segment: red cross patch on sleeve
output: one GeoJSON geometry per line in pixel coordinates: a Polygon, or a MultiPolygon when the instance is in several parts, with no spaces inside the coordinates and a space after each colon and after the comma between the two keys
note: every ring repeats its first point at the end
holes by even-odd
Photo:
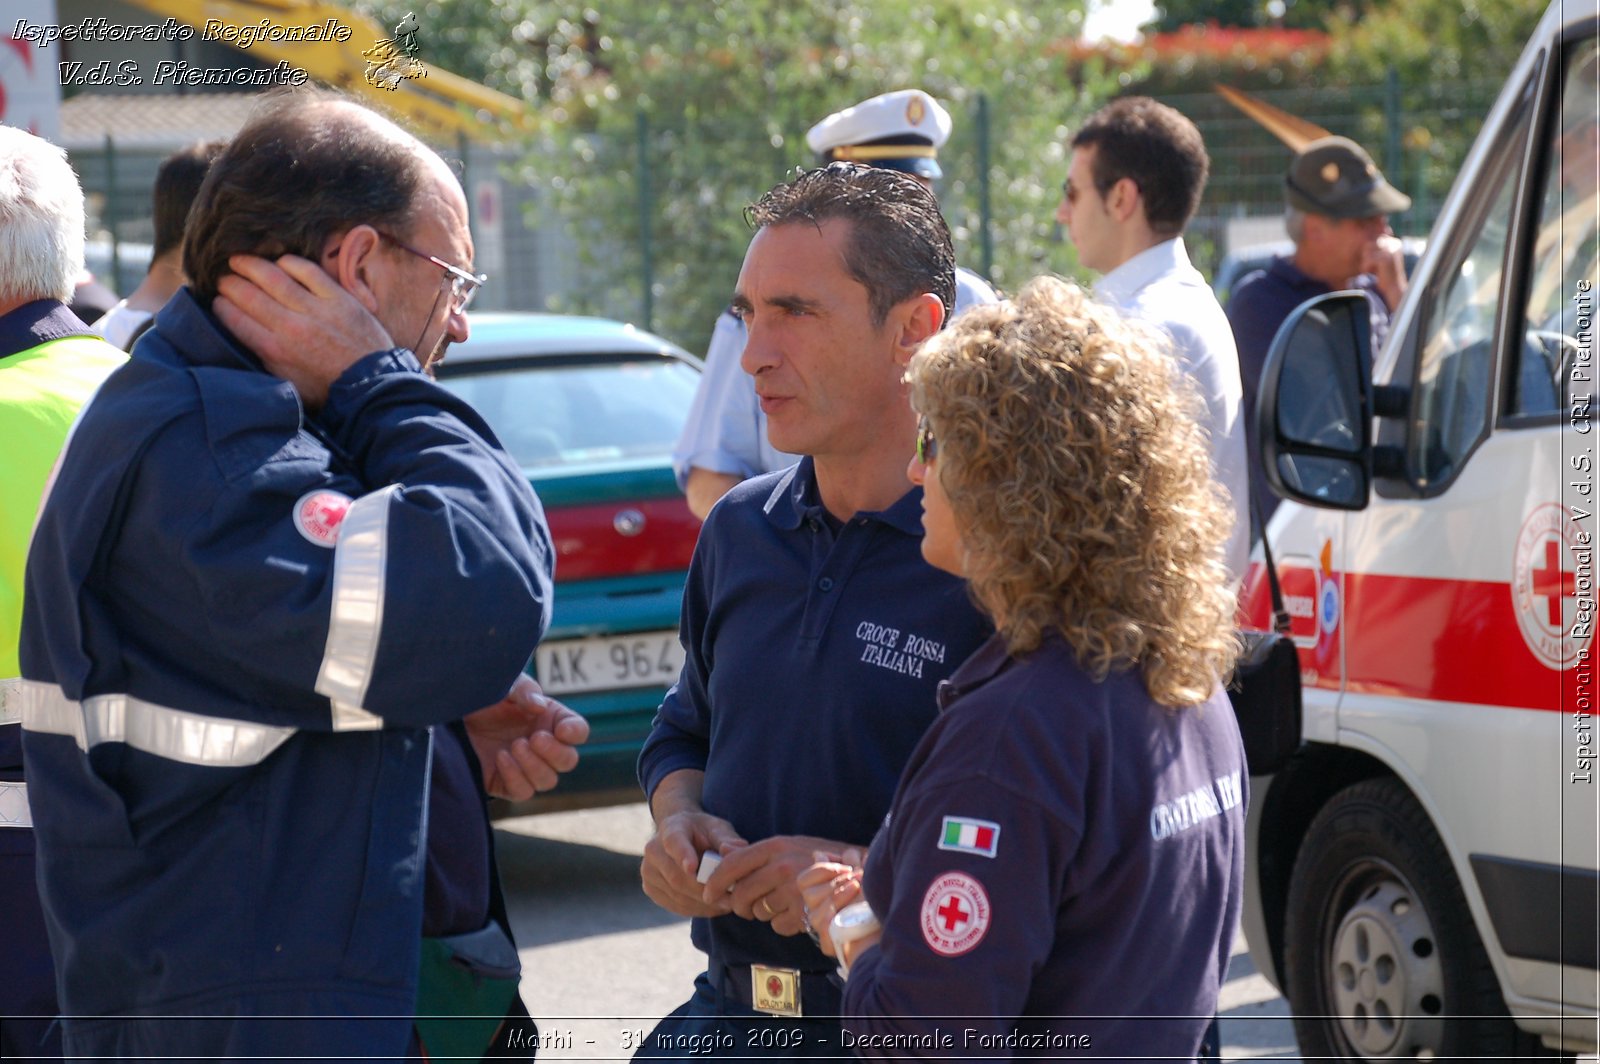
{"type": "Polygon", "coordinates": [[[959,872],[947,872],[936,877],[925,894],[921,910],[921,924],[925,940],[933,951],[943,956],[958,956],[975,948],[982,940],[990,923],[991,909],[986,891],[977,879],[959,872]]]}
{"type": "Polygon", "coordinates": [[[305,539],[314,544],[331,549],[336,546],[340,527],[352,502],[351,498],[338,491],[323,489],[307,493],[296,502],[293,511],[293,518],[296,528],[305,539]]]}

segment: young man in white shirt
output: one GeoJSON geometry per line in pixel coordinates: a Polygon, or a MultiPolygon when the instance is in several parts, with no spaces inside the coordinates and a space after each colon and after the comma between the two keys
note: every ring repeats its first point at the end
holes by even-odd
{"type": "Polygon", "coordinates": [[[1103,301],[1168,333],[1173,352],[1203,398],[1214,474],[1233,502],[1236,524],[1225,551],[1230,576],[1240,580],[1247,564],[1250,533],[1248,479],[1238,357],[1231,328],[1207,283],[1188,258],[1181,235],[1199,203],[1210,165],[1200,133],[1191,121],[1172,108],[1145,97],[1126,97],[1112,102],[1093,115],[1073,137],[1069,172],[1055,218],[1066,226],[1083,265],[1102,274],[1094,293],[1103,301]]]}

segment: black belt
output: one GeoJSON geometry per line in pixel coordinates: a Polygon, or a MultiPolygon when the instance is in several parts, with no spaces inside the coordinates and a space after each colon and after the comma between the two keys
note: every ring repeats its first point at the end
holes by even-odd
{"type": "MultiPolygon", "coordinates": [[[[835,982],[833,972],[825,970],[808,970],[799,972],[799,987],[803,1019],[836,1018],[841,1015],[842,989],[835,982]]],[[[747,965],[727,964],[711,956],[708,960],[708,977],[719,995],[737,1003],[746,1010],[755,1011],[753,1006],[751,966],[747,965]]]]}

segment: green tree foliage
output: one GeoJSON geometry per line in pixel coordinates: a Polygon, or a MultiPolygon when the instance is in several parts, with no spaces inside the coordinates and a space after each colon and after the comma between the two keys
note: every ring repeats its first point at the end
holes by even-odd
{"type": "Polygon", "coordinates": [[[741,210],[792,168],[814,164],[804,131],[826,114],[884,91],[923,87],[950,108],[956,132],[941,153],[941,198],[962,264],[981,270],[978,100],[988,101],[994,282],[1011,289],[1042,270],[1070,271],[1076,265],[1052,218],[1065,172],[1067,130],[1119,87],[1103,60],[1069,61],[1064,45],[1082,32],[1083,0],[1025,4],[995,0],[734,0],[687,5],[666,0],[612,0],[586,9],[556,0],[434,0],[416,11],[431,35],[433,61],[530,100],[539,113],[541,129],[517,176],[541,192],[539,224],[565,227],[585,281],[555,309],[606,313],[639,321],[644,304],[645,236],[640,217],[648,216],[654,328],[694,349],[703,350],[712,324],[731,293],[750,234],[741,210]]]}
{"type": "MultiPolygon", "coordinates": [[[[1292,155],[1278,140],[1226,104],[1211,90],[1219,82],[1252,92],[1271,104],[1366,146],[1392,182],[1414,197],[1413,209],[1393,221],[1404,235],[1426,235],[1491,104],[1546,7],[1547,0],[1363,0],[1361,18],[1324,17],[1315,32],[1290,28],[1186,27],[1123,50],[1127,58],[1144,60],[1144,72],[1132,87],[1170,103],[1198,123],[1213,158],[1211,183],[1188,242],[1198,261],[1213,263],[1226,243],[1225,230],[1236,217],[1275,215],[1282,207],[1282,177],[1292,155]]],[[[1340,3],[1304,0],[1298,11],[1339,9],[1340,3]]],[[[1187,10],[1203,18],[1211,5],[1195,5],[1187,10]]]]}
{"type": "Polygon", "coordinates": [[[1188,25],[1170,34],[1150,35],[1137,44],[1118,46],[1115,50],[1123,67],[1141,71],[1133,86],[1137,91],[1158,97],[1211,92],[1212,86],[1219,83],[1250,92],[1315,87],[1323,81],[1330,40],[1322,31],[1270,28],[1254,29],[1234,27],[1188,25]]]}
{"type": "Polygon", "coordinates": [[[1499,82],[1509,73],[1547,6],[1547,0],[1393,0],[1377,4],[1359,21],[1328,25],[1334,46],[1330,54],[1329,74],[1352,84],[1379,81],[1392,66],[1406,85],[1479,79],[1499,82]]]}
{"type": "Polygon", "coordinates": [[[1263,0],[1160,0],[1156,3],[1154,17],[1140,28],[1145,34],[1174,32],[1187,25],[1214,22],[1220,26],[1253,28],[1263,26],[1267,17],[1263,0]]]}
{"type": "Polygon", "coordinates": [[[1518,59],[1547,5],[1547,0],[1399,0],[1376,7],[1358,23],[1330,26],[1332,41],[1325,76],[1335,85],[1387,85],[1387,107],[1366,107],[1356,131],[1343,131],[1369,144],[1375,152],[1404,158],[1402,173],[1388,175],[1415,198],[1425,211],[1438,205],[1450,187],[1499,88],[1518,59]]]}
{"type": "Polygon", "coordinates": [[[1155,18],[1141,28],[1147,33],[1170,33],[1189,25],[1216,24],[1223,27],[1258,28],[1323,29],[1335,24],[1348,24],[1361,19],[1377,0],[1157,0],[1155,18]]]}
{"type": "Polygon", "coordinates": [[[546,78],[548,34],[531,20],[532,4],[525,0],[347,0],[348,6],[385,27],[393,27],[407,11],[417,15],[419,54],[424,61],[528,102],[548,98],[550,86],[546,78]]]}

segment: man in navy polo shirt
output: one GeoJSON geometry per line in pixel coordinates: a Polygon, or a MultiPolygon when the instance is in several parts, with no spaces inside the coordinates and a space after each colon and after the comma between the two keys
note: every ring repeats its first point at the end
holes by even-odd
{"type": "MultiPolygon", "coordinates": [[[[674,469],[692,511],[702,519],[726,491],[747,477],[783,469],[796,463],[798,457],[772,447],[751,379],[739,366],[746,335],[745,327],[729,308],[718,315],[690,411],[672,457],[674,469]]],[[[886,92],[829,115],[808,130],[805,141],[824,166],[830,161],[854,161],[907,174],[932,191],[943,174],[936,156],[953,129],[950,113],[934,98],[918,88],[886,92]]],[[[954,307],[946,305],[947,318],[960,314],[967,307],[997,301],[997,294],[981,276],[957,265],[954,307]]]]}
{"type": "Polygon", "coordinates": [[[773,188],[749,213],[756,228],[732,303],[750,332],[741,363],[754,380],[774,447],[805,456],[796,467],[744,481],[712,508],[698,542],[685,593],[681,635],[688,656],[680,681],[667,695],[640,756],[639,773],[657,825],[640,870],[645,891],[659,906],[694,919],[693,940],[709,957],[692,998],[652,1031],[640,1055],[839,1055],[839,993],[830,962],[806,936],[795,878],[820,852],[840,854],[869,844],[888,807],[902,767],[936,713],[935,688],[990,631],[957,582],[921,559],[920,492],[906,478],[916,428],[901,375],[918,345],[942,326],[955,291],[951,240],[932,194],[904,174],[836,162],[773,188]],[[722,857],[707,879],[696,878],[705,853],[722,857]]]}

